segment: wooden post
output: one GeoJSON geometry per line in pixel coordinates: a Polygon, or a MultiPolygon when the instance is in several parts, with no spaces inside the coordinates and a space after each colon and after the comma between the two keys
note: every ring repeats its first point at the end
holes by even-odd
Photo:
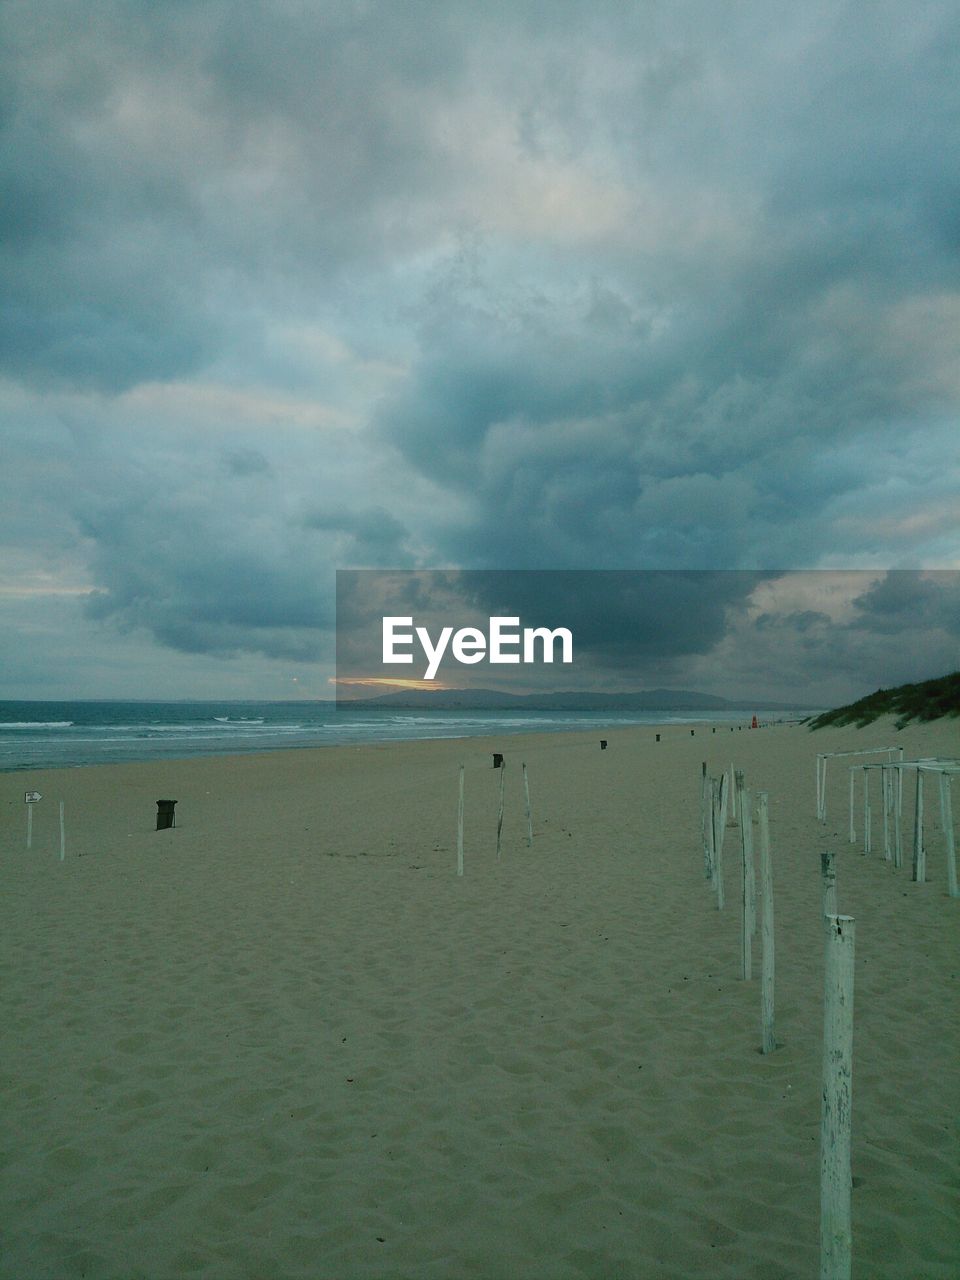
{"type": "Polygon", "coordinates": [[[713,883],[717,894],[717,910],[724,910],[725,896],[723,870],[723,842],[722,834],[719,840],[714,839],[713,855],[714,877],[713,883]]]}
{"type": "Polygon", "coordinates": [[[898,869],[902,867],[902,791],[903,767],[897,767],[897,781],[894,798],[894,866],[898,869]]]}
{"type": "Polygon", "coordinates": [[[753,883],[752,812],[750,793],[743,785],[743,773],[737,770],[736,777],[739,799],[741,839],[741,867],[742,909],[741,915],[742,935],[741,957],[742,961],[742,980],[752,979],[752,937],[754,930],[754,912],[752,900],[753,883]]]}
{"type": "Polygon", "coordinates": [[[825,753],[822,757],[822,762],[820,792],[820,821],[826,822],[826,781],[828,758],[825,753]]]}
{"type": "Polygon", "coordinates": [[[820,764],[822,764],[822,757],[818,752],[817,757],[817,822],[822,822],[823,816],[823,805],[820,799],[820,791],[822,791],[822,783],[820,783],[820,764]]]}
{"type": "Polygon", "coordinates": [[[715,813],[716,803],[714,782],[712,778],[709,783],[709,798],[706,792],[704,799],[705,809],[705,840],[704,849],[706,878],[710,881],[711,888],[716,889],[716,830],[715,813]]]}
{"type": "Polygon", "coordinates": [[[880,773],[881,781],[882,828],[883,836],[883,855],[885,861],[890,862],[892,858],[890,836],[890,822],[892,795],[890,771],[886,765],[881,765],[880,773]]]}
{"type": "Polygon", "coordinates": [[[501,858],[501,844],[504,809],[504,784],[505,762],[501,761],[500,767],[498,816],[497,827],[496,855],[499,862],[501,858]]]}
{"type": "MultiPolygon", "coordinates": [[[[712,823],[712,805],[708,804],[707,765],[705,760],[702,764],[701,781],[701,828],[704,862],[705,879],[712,880],[712,853],[709,846],[712,823]]],[[[709,790],[712,798],[712,782],[709,790]]]]}
{"type": "Polygon", "coordinates": [[[60,799],[59,806],[60,842],[60,861],[63,862],[65,858],[65,831],[64,808],[64,802],[60,799]]]}
{"type": "Polygon", "coordinates": [[[761,981],[761,1010],[762,1052],[766,1054],[775,1051],[774,1007],[775,963],[773,889],[769,834],[768,797],[767,792],[759,792],[758,806],[760,849],[761,981]]]}
{"type": "Polygon", "coordinates": [[[872,848],[871,835],[871,810],[869,800],[869,772],[866,766],[862,767],[863,779],[864,807],[864,828],[863,851],[864,855],[870,854],[872,848]]]}
{"type": "Polygon", "coordinates": [[[958,892],[955,839],[953,824],[951,793],[951,776],[945,772],[941,772],[939,780],[940,788],[941,817],[946,843],[948,894],[953,898],[960,896],[958,892]]]}
{"type": "Polygon", "coordinates": [[[522,763],[522,770],[526,815],[528,832],[527,839],[528,846],[532,845],[533,833],[530,800],[526,763],[522,763]]]}
{"type": "Polygon", "coordinates": [[[733,762],[729,765],[727,789],[730,799],[730,811],[732,819],[736,820],[738,816],[737,805],[737,798],[735,788],[735,772],[733,762]]]}
{"type": "Polygon", "coordinates": [[[856,838],[854,816],[855,790],[855,766],[851,766],[849,772],[849,843],[856,844],[856,838]]]}
{"type": "Polygon", "coordinates": [[[835,915],[837,911],[837,895],[836,876],[833,851],[822,851],[821,856],[822,890],[822,914],[826,916],[835,915]]]}
{"type": "Polygon", "coordinates": [[[463,835],[464,817],[464,766],[461,762],[459,766],[459,789],[458,812],[457,841],[457,875],[462,876],[464,872],[464,839],[463,835]]]}
{"type": "Polygon", "coordinates": [[[729,790],[726,773],[721,773],[719,788],[719,811],[715,845],[721,849],[724,841],[727,817],[728,800],[729,790]]]}
{"type": "Polygon", "coordinates": [[[923,839],[923,772],[919,767],[915,770],[916,778],[915,819],[912,875],[913,882],[921,883],[925,881],[925,851],[923,839]]]}
{"type": "Polygon", "coordinates": [[[851,917],[833,914],[825,918],[826,939],[821,1129],[821,1153],[820,1280],[850,1280],[852,1261],[851,1206],[851,1129],[855,921],[851,917]]]}
{"type": "Polygon", "coordinates": [[[27,806],[27,829],[26,846],[29,851],[32,847],[32,819],[33,805],[28,803],[27,806]]]}
{"type": "Polygon", "coordinates": [[[751,936],[757,932],[756,893],[753,841],[753,819],[752,794],[744,785],[744,775],[739,770],[736,775],[738,789],[740,790],[739,805],[739,816],[741,832],[741,847],[747,851],[743,865],[747,888],[747,903],[751,936]]]}

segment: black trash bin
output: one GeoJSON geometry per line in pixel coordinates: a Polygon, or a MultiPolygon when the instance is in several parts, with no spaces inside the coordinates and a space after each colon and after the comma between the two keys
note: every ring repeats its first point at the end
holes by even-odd
{"type": "Polygon", "coordinates": [[[496,769],[502,768],[504,758],[502,753],[494,752],[493,755],[493,767],[496,769]]]}
{"type": "Polygon", "coordinates": [[[600,742],[600,746],[601,750],[607,750],[607,740],[601,739],[600,742]]]}
{"type": "Polygon", "coordinates": [[[175,827],[175,812],[176,800],[166,800],[162,799],[157,801],[157,806],[158,810],[157,815],[156,829],[159,830],[175,827]]]}

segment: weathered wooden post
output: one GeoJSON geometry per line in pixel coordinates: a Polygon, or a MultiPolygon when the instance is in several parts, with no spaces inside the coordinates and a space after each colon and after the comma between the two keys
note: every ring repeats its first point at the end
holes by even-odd
{"type": "Polygon", "coordinates": [[[890,820],[893,801],[893,792],[891,784],[890,770],[886,764],[881,764],[881,803],[883,810],[883,859],[887,864],[892,857],[890,846],[890,820]]]}
{"type": "Polygon", "coordinates": [[[753,818],[752,793],[744,786],[744,774],[739,770],[736,775],[737,785],[741,793],[739,799],[739,817],[741,832],[741,844],[746,843],[747,856],[744,864],[748,893],[747,897],[751,936],[757,932],[756,893],[753,841],[753,818]]]}
{"type": "MultiPolygon", "coordinates": [[[[711,820],[711,807],[708,803],[707,763],[702,761],[700,794],[701,804],[701,829],[704,863],[705,879],[712,879],[712,858],[709,843],[710,836],[708,832],[712,825],[711,820]]],[[[712,783],[710,790],[712,795],[712,783]]]]}
{"type": "Polygon", "coordinates": [[[459,766],[459,790],[457,836],[457,875],[462,876],[464,872],[464,839],[463,835],[464,817],[464,766],[461,762],[459,766]]]}
{"type": "Polygon", "coordinates": [[[903,769],[902,764],[896,767],[897,777],[894,799],[894,866],[898,869],[902,867],[902,795],[903,769]]]}
{"type": "Polygon", "coordinates": [[[59,802],[60,847],[60,860],[62,863],[65,859],[65,830],[64,803],[62,799],[59,802]]]}
{"type": "Polygon", "coordinates": [[[836,915],[837,909],[837,895],[836,876],[833,851],[822,851],[821,857],[822,916],[836,915]]]}
{"type": "Polygon", "coordinates": [[[752,938],[754,927],[752,896],[753,884],[752,809],[750,793],[743,785],[743,772],[737,771],[736,778],[740,810],[742,910],[741,914],[742,934],[741,958],[742,962],[742,980],[752,979],[752,938]]]}
{"type": "Polygon", "coordinates": [[[713,856],[714,878],[713,882],[717,895],[717,910],[724,910],[725,898],[723,867],[723,837],[721,831],[719,839],[716,838],[716,830],[711,822],[711,828],[713,832],[713,856]]]}
{"type": "Polygon", "coordinates": [[[945,836],[946,848],[948,895],[953,898],[960,896],[958,892],[955,839],[953,824],[951,792],[951,776],[946,772],[941,772],[939,780],[940,790],[941,818],[945,836]]]}
{"type": "Polygon", "coordinates": [[[821,1129],[820,1230],[820,1280],[850,1280],[852,1263],[851,1204],[851,1131],[855,920],[847,916],[831,914],[824,919],[826,939],[821,1129]]]}
{"type": "Polygon", "coordinates": [[[708,791],[704,795],[704,844],[705,876],[714,890],[716,887],[716,834],[715,811],[715,796],[714,781],[710,778],[708,791]]]}
{"type": "Polygon", "coordinates": [[[733,820],[736,820],[738,816],[737,805],[737,799],[735,787],[735,772],[733,762],[729,764],[727,789],[730,800],[730,813],[733,820]]]}
{"type": "Polygon", "coordinates": [[[497,832],[496,855],[499,862],[501,858],[501,844],[504,809],[504,785],[505,763],[501,761],[500,769],[497,832]]]}
{"type": "Polygon", "coordinates": [[[820,781],[820,765],[822,765],[823,757],[818,750],[817,757],[817,822],[822,822],[823,818],[823,806],[822,793],[823,787],[820,781]]]}
{"type": "Polygon", "coordinates": [[[849,770],[849,843],[856,844],[856,839],[854,816],[855,790],[855,766],[851,766],[849,770]]]}
{"type": "Polygon", "coordinates": [[[870,854],[872,850],[871,808],[869,801],[869,768],[862,766],[863,780],[864,804],[864,832],[863,851],[864,855],[870,854]]]}
{"type": "Polygon", "coordinates": [[[774,912],[771,857],[769,835],[768,794],[761,791],[758,795],[758,808],[760,847],[761,982],[761,1010],[762,1052],[767,1055],[776,1049],[774,1007],[775,973],[774,912]]]}
{"type": "Polygon", "coordinates": [[[715,845],[721,848],[724,841],[727,817],[728,797],[729,791],[726,773],[722,773],[719,782],[719,809],[715,845]]]}
{"type": "Polygon", "coordinates": [[[915,817],[912,878],[914,882],[921,883],[925,881],[925,851],[923,837],[923,770],[917,766],[916,771],[915,817]]]}
{"type": "Polygon", "coordinates": [[[528,780],[526,764],[522,763],[522,771],[527,825],[528,831],[527,840],[528,846],[532,845],[533,833],[530,800],[528,780]]]}

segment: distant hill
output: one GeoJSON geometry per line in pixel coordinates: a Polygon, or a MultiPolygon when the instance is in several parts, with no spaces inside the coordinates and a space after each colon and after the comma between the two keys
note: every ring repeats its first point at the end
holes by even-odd
{"type": "Polygon", "coordinates": [[[946,716],[960,716],[960,671],[948,675],[915,684],[906,684],[890,690],[881,689],[849,705],[823,713],[810,721],[810,729],[854,724],[862,728],[884,714],[897,716],[897,728],[901,728],[913,720],[930,721],[946,716]]]}
{"type": "Polygon", "coordinates": [[[661,689],[614,693],[573,691],[522,695],[483,689],[434,690],[424,689],[400,691],[355,701],[358,706],[447,709],[499,709],[613,711],[724,710],[750,708],[758,711],[781,710],[809,710],[809,706],[744,700],[735,702],[723,698],[694,691],[661,689]]]}

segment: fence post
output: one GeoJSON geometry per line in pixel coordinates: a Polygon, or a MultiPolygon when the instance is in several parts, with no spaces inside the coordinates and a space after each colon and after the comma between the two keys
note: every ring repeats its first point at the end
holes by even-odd
{"type": "Polygon", "coordinates": [[[820,1280],[850,1280],[852,1261],[851,1208],[851,1124],[855,921],[852,917],[830,914],[824,920],[826,938],[821,1129],[821,1161],[820,1280]]]}

